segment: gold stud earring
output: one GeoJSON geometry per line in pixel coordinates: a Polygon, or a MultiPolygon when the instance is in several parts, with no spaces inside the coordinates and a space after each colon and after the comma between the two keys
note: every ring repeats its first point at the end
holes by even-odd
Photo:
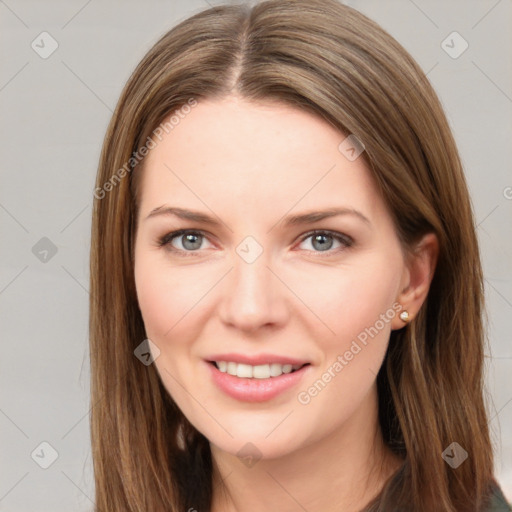
{"type": "Polygon", "coordinates": [[[399,316],[402,321],[406,323],[408,323],[410,319],[408,311],[405,310],[401,312],[399,316]]]}

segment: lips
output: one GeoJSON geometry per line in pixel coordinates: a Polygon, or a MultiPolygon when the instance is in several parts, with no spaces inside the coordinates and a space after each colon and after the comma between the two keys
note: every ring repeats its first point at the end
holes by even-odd
{"type": "Polygon", "coordinates": [[[276,364],[298,366],[302,366],[309,363],[309,361],[304,359],[303,360],[286,356],[265,353],[251,356],[246,354],[228,353],[222,354],[215,354],[208,357],[205,359],[209,362],[223,361],[254,366],[269,364],[276,364]]]}
{"type": "Polygon", "coordinates": [[[296,387],[303,378],[313,367],[308,363],[301,364],[298,360],[286,357],[264,355],[256,357],[244,356],[233,354],[220,354],[212,357],[226,358],[221,360],[228,360],[234,365],[253,365],[257,367],[271,364],[280,365],[275,361],[282,361],[282,365],[298,365],[298,369],[286,373],[282,373],[277,376],[264,376],[260,373],[258,377],[242,377],[221,371],[213,361],[205,361],[212,380],[219,390],[230,397],[243,402],[263,402],[268,401],[296,387]],[[241,361],[251,361],[251,363],[239,362],[241,361]]]}
{"type": "Polygon", "coordinates": [[[247,364],[223,361],[217,361],[213,363],[222,373],[226,373],[241,378],[256,378],[263,379],[273,377],[277,377],[283,374],[293,373],[302,367],[299,365],[282,365],[278,363],[267,364],[252,366],[247,364]]]}

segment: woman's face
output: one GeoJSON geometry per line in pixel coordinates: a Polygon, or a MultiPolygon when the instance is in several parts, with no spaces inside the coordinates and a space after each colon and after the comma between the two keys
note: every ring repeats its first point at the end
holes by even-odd
{"type": "Polygon", "coordinates": [[[365,419],[374,417],[376,406],[376,378],[386,350],[391,329],[402,327],[397,299],[408,278],[401,249],[391,218],[366,166],[348,140],[332,126],[309,113],[276,103],[254,104],[232,97],[224,100],[200,101],[160,142],[148,153],[141,184],[135,252],[135,275],[138,299],[148,337],[157,348],[154,363],[167,390],[189,421],[219,449],[234,454],[250,445],[262,457],[274,458],[319,441],[344,428],[365,428],[365,419]],[[322,212],[340,210],[338,215],[323,216],[322,212]],[[172,238],[171,232],[188,230],[172,238]]]}

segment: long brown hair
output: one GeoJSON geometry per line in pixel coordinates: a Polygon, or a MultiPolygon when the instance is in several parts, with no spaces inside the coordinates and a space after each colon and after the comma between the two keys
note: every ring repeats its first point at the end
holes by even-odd
{"type": "Polygon", "coordinates": [[[159,132],[155,130],[172,112],[193,108],[194,102],[236,94],[250,101],[278,100],[320,116],[344,134],[355,134],[365,147],[363,155],[383,195],[404,248],[408,251],[420,236],[430,231],[438,236],[440,251],[429,294],[418,315],[406,328],[392,332],[386,357],[378,376],[379,420],[386,444],[403,459],[403,465],[390,479],[366,511],[479,511],[484,507],[493,477],[493,459],[483,392],[483,361],[485,342],[483,323],[483,279],[471,205],[459,155],[442,107],[426,76],[405,49],[373,21],[334,0],[270,0],[253,5],[227,5],[214,7],[190,17],[164,35],[150,50],[132,74],[121,95],[106,134],[97,175],[92,226],[90,323],[91,387],[91,431],[96,493],[96,510],[103,512],[153,512],[195,509],[201,512],[210,510],[212,489],[212,461],[208,440],[188,422],[164,388],[153,365],[144,365],[133,353],[146,337],[134,285],[133,249],[138,205],[137,191],[144,155],[159,132]],[[455,441],[470,454],[456,470],[443,460],[442,452],[455,441]]]}

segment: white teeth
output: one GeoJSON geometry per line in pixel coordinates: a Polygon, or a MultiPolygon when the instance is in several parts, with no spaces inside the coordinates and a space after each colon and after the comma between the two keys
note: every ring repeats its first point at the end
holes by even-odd
{"type": "Polygon", "coordinates": [[[282,366],[281,364],[273,363],[271,364],[270,365],[270,374],[273,378],[274,377],[281,375],[283,373],[282,370],[282,366]]]}
{"type": "Polygon", "coordinates": [[[290,373],[292,370],[292,365],[288,364],[284,365],[283,365],[282,369],[283,373],[290,373]]]}
{"type": "Polygon", "coordinates": [[[236,370],[236,376],[243,378],[249,378],[253,376],[253,369],[250,365],[244,364],[238,364],[236,370]]]}
{"type": "Polygon", "coordinates": [[[262,379],[269,378],[270,376],[270,366],[267,364],[263,364],[265,365],[260,365],[252,367],[252,377],[255,378],[262,379]]]}
{"type": "Polygon", "coordinates": [[[287,374],[302,367],[300,364],[296,365],[286,364],[282,365],[278,363],[266,364],[253,366],[251,365],[232,362],[220,361],[216,361],[215,363],[219,371],[242,378],[250,378],[265,379],[271,377],[278,377],[284,373],[287,374]]]}

